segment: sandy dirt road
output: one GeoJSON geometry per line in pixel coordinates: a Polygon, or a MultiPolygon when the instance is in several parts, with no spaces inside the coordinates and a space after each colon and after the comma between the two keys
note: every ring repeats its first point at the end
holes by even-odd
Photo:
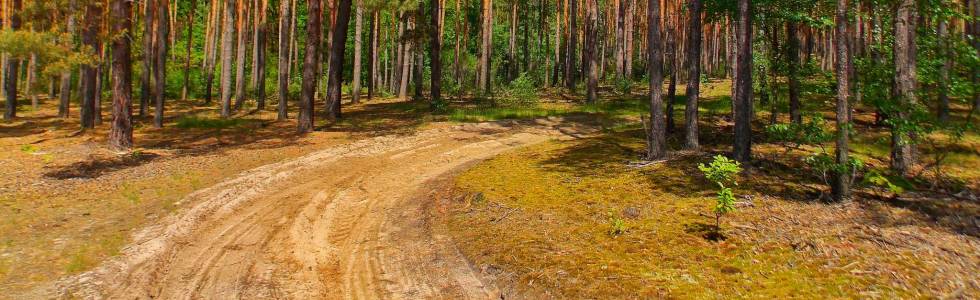
{"type": "Polygon", "coordinates": [[[139,232],[118,257],[91,271],[62,280],[27,297],[111,299],[218,299],[241,298],[339,299],[424,299],[429,298],[476,299],[500,298],[498,289],[469,264],[456,250],[448,238],[432,232],[429,222],[426,197],[432,181],[470,163],[484,159],[506,150],[555,138],[569,138],[580,131],[557,120],[539,120],[522,124],[485,123],[448,126],[426,130],[410,136],[382,136],[318,151],[300,158],[253,169],[235,178],[194,193],[185,199],[191,207],[139,232]]]}

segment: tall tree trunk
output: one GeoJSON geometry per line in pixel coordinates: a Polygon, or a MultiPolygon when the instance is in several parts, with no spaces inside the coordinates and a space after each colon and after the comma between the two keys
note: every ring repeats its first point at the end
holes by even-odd
{"type": "Polygon", "coordinates": [[[566,88],[570,90],[574,90],[576,83],[576,75],[575,71],[576,67],[576,54],[578,33],[576,24],[577,8],[577,2],[580,0],[569,0],[569,5],[568,30],[569,36],[566,50],[565,71],[564,69],[566,88]]]}
{"type": "Polygon", "coordinates": [[[843,172],[839,170],[833,172],[831,185],[833,200],[840,201],[850,197],[851,177],[849,173],[848,143],[848,107],[849,89],[847,63],[849,59],[847,39],[843,38],[847,32],[847,0],[837,0],[836,19],[836,33],[838,37],[835,44],[837,86],[836,113],[836,140],[835,161],[838,166],[848,166],[843,172]]]}
{"type": "Polygon", "coordinates": [[[299,110],[297,126],[298,133],[306,133],[313,130],[314,120],[314,96],[317,83],[317,75],[319,46],[321,41],[321,4],[320,0],[308,0],[307,40],[303,66],[303,74],[299,104],[299,110]]]}
{"type": "Polygon", "coordinates": [[[36,53],[31,52],[29,62],[27,68],[28,68],[26,81],[26,94],[31,98],[32,108],[35,110],[39,109],[39,100],[34,90],[35,83],[37,71],[37,57],[36,53]]]}
{"type": "Polygon", "coordinates": [[[441,54],[442,40],[442,33],[438,28],[440,29],[438,17],[442,9],[440,0],[430,0],[431,13],[430,18],[431,33],[430,40],[430,68],[431,72],[430,91],[431,97],[430,102],[431,108],[437,108],[442,103],[441,94],[442,64],[441,54]]]}
{"type": "Polygon", "coordinates": [[[116,38],[111,39],[112,47],[112,94],[113,100],[112,113],[113,117],[108,139],[109,145],[117,149],[129,149],[133,144],[132,107],[132,66],[131,61],[132,19],[132,1],[126,0],[111,0],[112,35],[116,38]]]}
{"type": "MultiPolygon", "coordinates": [[[[71,92],[71,70],[69,69],[61,73],[59,91],[59,117],[66,118],[69,116],[69,112],[71,92]]],[[[69,13],[66,23],[66,39],[63,43],[70,49],[74,49],[74,46],[72,37],[75,33],[75,13],[69,13]]],[[[73,12],[76,10],[76,0],[71,0],[69,3],[69,10],[73,12]]]]}
{"type": "Polygon", "coordinates": [[[353,75],[351,87],[351,103],[354,104],[360,103],[361,77],[361,72],[362,66],[361,62],[362,50],[362,4],[360,0],[356,2],[355,17],[353,65],[353,75]]]}
{"type": "Polygon", "coordinates": [[[328,99],[327,102],[328,106],[327,110],[329,119],[337,119],[341,117],[341,93],[342,77],[344,65],[344,57],[348,27],[351,13],[352,0],[339,0],[337,11],[337,17],[334,29],[332,46],[330,59],[327,94],[328,99]]]}
{"type": "Polygon", "coordinates": [[[154,24],[157,17],[156,12],[155,5],[149,5],[154,2],[149,2],[144,5],[144,18],[143,22],[144,27],[143,38],[143,69],[141,73],[140,92],[140,99],[139,116],[145,118],[152,94],[152,83],[151,83],[153,71],[155,53],[154,40],[157,36],[154,32],[154,24]]]}
{"type": "Polygon", "coordinates": [[[248,6],[249,1],[239,1],[238,10],[240,18],[237,20],[236,29],[238,31],[237,40],[235,64],[235,92],[234,96],[235,100],[234,105],[234,110],[241,110],[243,106],[247,92],[246,87],[245,69],[246,65],[246,52],[247,48],[245,42],[248,35],[248,24],[251,17],[251,11],[248,6]]]}
{"type": "MultiPolygon", "coordinates": [[[[17,101],[18,93],[17,86],[19,71],[18,72],[20,60],[8,56],[6,66],[4,87],[6,98],[6,110],[4,116],[5,120],[10,120],[16,117],[17,101]]],[[[22,10],[22,0],[12,0],[12,10],[10,14],[10,24],[9,28],[12,30],[17,30],[21,28],[21,18],[20,14],[22,10]]]]}
{"type": "Polygon", "coordinates": [[[194,16],[197,6],[197,0],[191,0],[190,8],[187,14],[186,23],[187,21],[187,38],[186,47],[185,62],[182,91],[181,94],[181,100],[186,101],[188,94],[190,76],[191,56],[194,38],[193,39],[194,16]]]}
{"type": "Polygon", "coordinates": [[[517,58],[516,57],[518,18],[518,0],[511,0],[511,15],[508,45],[507,62],[507,80],[510,81],[516,79],[518,70],[517,58]]]}
{"type": "Polygon", "coordinates": [[[938,101],[937,116],[940,122],[944,123],[948,121],[950,112],[949,103],[950,102],[948,94],[949,72],[952,67],[952,59],[949,59],[954,55],[949,51],[948,32],[948,20],[943,20],[939,22],[937,32],[940,49],[939,57],[941,57],[944,63],[939,67],[938,90],[938,101]]]}
{"type": "Polygon", "coordinates": [[[737,93],[733,100],[735,104],[734,125],[734,144],[733,155],[736,160],[743,162],[751,161],[751,140],[752,134],[751,130],[752,112],[752,60],[752,40],[751,5],[750,0],[738,0],[738,21],[737,32],[738,38],[737,61],[737,93]]]}
{"type": "Polygon", "coordinates": [[[230,117],[231,113],[232,83],[233,60],[235,37],[236,0],[225,0],[224,15],[221,51],[221,77],[220,81],[221,89],[221,115],[224,119],[230,117]]]}
{"type": "Polygon", "coordinates": [[[585,11],[584,42],[582,68],[586,77],[586,102],[593,104],[597,102],[598,76],[596,51],[598,47],[598,3],[594,0],[585,0],[585,11]]]}
{"type": "Polygon", "coordinates": [[[289,86],[290,76],[289,72],[290,58],[290,26],[293,16],[290,7],[290,0],[281,0],[280,7],[280,16],[279,33],[280,37],[278,51],[278,109],[277,120],[284,120],[288,117],[287,113],[289,97],[289,86]]]}
{"type": "MultiPolygon", "coordinates": [[[[917,18],[916,1],[912,0],[902,0],[898,4],[894,22],[894,45],[893,50],[895,70],[895,94],[899,102],[899,108],[896,116],[889,116],[903,120],[907,118],[907,110],[917,102],[915,93],[916,85],[916,22],[917,18]]],[[[913,137],[909,132],[905,132],[896,126],[892,126],[892,135],[891,169],[899,174],[907,175],[914,164],[913,137]]]]}
{"type": "Polygon", "coordinates": [[[491,72],[490,68],[492,47],[493,19],[492,15],[493,11],[493,4],[492,0],[482,0],[483,9],[482,16],[482,20],[483,20],[481,29],[482,33],[481,44],[480,61],[479,65],[480,73],[478,77],[478,85],[482,88],[484,93],[489,95],[491,92],[491,72]]]}
{"type": "Polygon", "coordinates": [[[798,26],[796,22],[791,21],[786,23],[787,39],[788,39],[786,57],[788,68],[789,110],[792,122],[798,124],[802,123],[800,108],[800,88],[799,69],[800,59],[799,55],[800,49],[800,42],[798,36],[798,26]]]}
{"type": "Polygon", "coordinates": [[[647,49],[648,59],[647,67],[649,76],[650,125],[648,136],[647,160],[652,160],[663,159],[666,155],[666,122],[664,112],[663,101],[661,92],[663,84],[662,72],[663,54],[661,49],[660,20],[660,0],[648,0],[647,4],[647,16],[648,28],[647,37],[648,45],[647,49]]]}
{"type": "Polygon", "coordinates": [[[368,21],[368,49],[369,55],[367,55],[368,74],[367,75],[367,99],[371,99],[374,97],[376,85],[378,84],[379,61],[378,52],[378,36],[377,31],[378,13],[377,9],[372,9],[370,17],[368,21]]]}
{"type": "Polygon", "coordinates": [[[205,96],[205,103],[209,105],[212,101],[214,83],[214,79],[216,67],[218,36],[219,37],[218,29],[220,25],[221,16],[223,4],[219,1],[214,1],[211,9],[212,21],[208,24],[211,29],[211,33],[208,39],[208,44],[206,50],[205,65],[204,63],[206,81],[205,96]]]}
{"type": "MultiPolygon", "coordinates": [[[[80,108],[81,114],[80,123],[82,128],[94,128],[94,123],[96,80],[97,75],[96,67],[90,64],[82,65],[82,72],[83,76],[80,78],[83,87],[82,91],[82,104],[80,108]]],[[[102,8],[98,4],[93,2],[85,5],[84,27],[82,31],[82,44],[93,49],[99,49],[98,33],[100,28],[102,8]]]]}
{"type": "MultiPolygon", "coordinates": [[[[100,43],[99,48],[97,48],[98,64],[95,71],[96,75],[94,97],[94,124],[97,126],[102,124],[102,97],[103,87],[105,80],[103,79],[105,72],[106,57],[105,56],[105,44],[100,43]]],[[[32,94],[32,99],[36,101],[37,96],[32,94]]]]}
{"type": "MultiPolygon", "coordinates": [[[[153,96],[156,108],[155,110],[154,125],[157,128],[162,128],[163,124],[164,104],[166,80],[166,63],[168,48],[167,37],[169,33],[169,19],[165,17],[159,17],[156,23],[156,30],[154,58],[155,58],[154,71],[155,88],[153,90],[153,96]]],[[[169,0],[158,0],[157,9],[159,10],[156,16],[167,16],[169,9],[169,0]]]]}
{"type": "Polygon", "coordinates": [[[700,77],[701,37],[701,14],[702,4],[701,0],[690,0],[688,7],[688,12],[689,18],[686,62],[687,66],[688,78],[686,88],[687,100],[685,110],[685,148],[691,150],[695,150],[699,148],[698,131],[698,104],[700,77]]]}
{"type": "Polygon", "coordinates": [[[255,76],[253,79],[256,93],[257,110],[264,110],[266,106],[266,86],[267,70],[266,66],[267,62],[267,33],[268,23],[267,18],[268,0],[261,0],[261,2],[257,1],[256,14],[257,24],[255,37],[256,43],[253,54],[255,58],[254,70],[255,76]]]}

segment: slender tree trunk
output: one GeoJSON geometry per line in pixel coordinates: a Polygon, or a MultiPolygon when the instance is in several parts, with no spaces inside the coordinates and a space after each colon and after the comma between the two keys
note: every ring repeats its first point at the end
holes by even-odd
{"type": "Polygon", "coordinates": [[[510,81],[516,79],[518,70],[517,65],[516,51],[518,20],[518,2],[515,0],[511,0],[511,18],[508,44],[507,63],[507,80],[510,81]]]}
{"type": "Polygon", "coordinates": [[[353,75],[351,87],[351,103],[354,104],[360,103],[361,77],[361,72],[362,66],[361,62],[362,50],[362,5],[360,0],[356,2],[355,17],[354,42],[353,75]]]}
{"type": "Polygon", "coordinates": [[[221,115],[224,119],[230,117],[231,113],[232,83],[233,60],[235,32],[236,4],[236,0],[225,0],[224,15],[224,20],[222,37],[221,54],[221,77],[220,81],[221,89],[221,115]]]}
{"type": "Polygon", "coordinates": [[[308,0],[307,40],[303,66],[303,75],[301,91],[299,102],[299,110],[297,126],[298,133],[306,133],[313,130],[314,120],[314,97],[317,81],[318,55],[322,29],[321,26],[321,4],[320,0],[308,0]]]}
{"type": "Polygon", "coordinates": [[[185,62],[182,91],[181,94],[181,100],[186,101],[188,94],[190,76],[191,56],[194,38],[193,39],[194,16],[197,6],[197,0],[191,0],[190,10],[188,11],[186,20],[187,24],[187,38],[186,47],[185,62]]]}
{"type": "MultiPolygon", "coordinates": [[[[835,44],[837,86],[836,113],[836,142],[835,161],[837,165],[848,166],[849,161],[848,154],[848,107],[849,89],[847,63],[848,59],[848,46],[844,37],[847,32],[847,0],[837,0],[836,19],[836,33],[838,37],[835,44]]],[[[833,200],[840,201],[850,197],[851,176],[846,169],[844,172],[837,171],[833,172],[831,185],[833,200]]]]}
{"type": "MultiPolygon", "coordinates": [[[[82,104],[80,108],[81,113],[80,124],[83,129],[90,128],[94,128],[95,122],[94,122],[96,82],[97,73],[95,66],[88,64],[82,66],[82,72],[83,76],[80,78],[83,87],[82,91],[82,104]]],[[[84,27],[82,31],[82,44],[93,49],[99,49],[99,44],[97,36],[100,28],[102,8],[95,3],[87,3],[85,7],[84,27]]]]}
{"type": "MultiPolygon", "coordinates": [[[[102,118],[102,98],[103,86],[105,81],[103,77],[105,73],[104,68],[106,62],[105,51],[105,44],[100,43],[99,48],[97,48],[98,64],[96,68],[96,75],[94,97],[94,122],[96,126],[101,125],[103,121],[102,118]]],[[[36,95],[31,94],[32,99],[36,101],[36,95]]]]}
{"type": "Polygon", "coordinates": [[[378,31],[379,13],[375,8],[371,15],[368,26],[369,26],[369,49],[370,55],[368,55],[368,78],[367,87],[368,91],[367,98],[372,99],[375,95],[375,91],[376,87],[379,83],[379,74],[378,31]]]}
{"type": "MultiPolygon", "coordinates": [[[[19,59],[15,59],[8,56],[6,65],[4,87],[6,98],[6,110],[3,119],[10,120],[16,117],[17,101],[18,94],[17,87],[18,78],[19,71],[18,71],[20,62],[19,59]]],[[[10,24],[9,28],[12,30],[19,30],[21,27],[21,19],[20,14],[22,10],[22,0],[12,0],[12,10],[10,14],[10,24]]]]}
{"type": "Polygon", "coordinates": [[[481,29],[482,33],[481,53],[479,66],[480,72],[478,81],[478,85],[483,89],[484,93],[489,95],[491,92],[491,82],[490,69],[492,45],[493,19],[492,15],[493,11],[493,4],[492,0],[482,0],[483,6],[483,20],[481,29]]]}
{"type": "Polygon", "coordinates": [[[660,0],[648,0],[647,4],[647,16],[648,28],[647,37],[648,45],[647,49],[648,59],[649,88],[650,92],[649,98],[650,104],[650,131],[648,134],[648,150],[646,155],[648,160],[657,160],[666,157],[666,122],[663,107],[663,101],[661,92],[663,84],[662,71],[663,54],[661,48],[660,23],[660,0]]]}
{"type": "Polygon", "coordinates": [[[352,0],[339,0],[337,11],[337,17],[334,29],[332,46],[330,59],[327,94],[328,100],[328,117],[335,120],[341,117],[341,91],[342,77],[344,65],[344,57],[348,28],[351,12],[352,0]]]}
{"type": "Polygon", "coordinates": [[[565,71],[564,69],[566,88],[570,90],[574,90],[576,83],[576,76],[575,72],[576,66],[576,55],[578,32],[576,27],[577,5],[578,0],[569,0],[569,18],[568,16],[569,23],[568,27],[569,36],[566,50],[565,71]]]}
{"type": "Polygon", "coordinates": [[[256,76],[253,80],[256,91],[257,110],[264,110],[266,106],[266,97],[267,59],[267,34],[268,22],[267,18],[268,0],[262,0],[258,3],[257,11],[255,16],[258,20],[255,37],[256,41],[255,50],[252,55],[255,57],[255,72],[256,76]]]}
{"type": "Polygon", "coordinates": [[[143,69],[141,73],[140,92],[140,99],[139,116],[145,118],[152,94],[152,82],[151,84],[153,70],[155,53],[154,40],[157,36],[154,32],[154,24],[157,17],[154,2],[149,2],[144,5],[144,18],[143,22],[144,27],[143,40],[143,69]],[[149,4],[154,3],[154,5],[149,4]]]}
{"type": "Polygon", "coordinates": [[[942,58],[943,62],[939,69],[938,88],[938,101],[937,116],[940,122],[948,122],[950,113],[948,92],[949,72],[952,67],[952,58],[953,54],[949,52],[948,31],[948,21],[943,20],[939,22],[937,31],[938,41],[940,44],[940,52],[939,56],[942,58]]]}
{"type": "Polygon", "coordinates": [[[247,60],[246,55],[246,46],[245,42],[248,35],[248,24],[251,17],[251,11],[248,7],[248,1],[243,1],[238,4],[238,12],[241,17],[237,20],[236,29],[238,31],[237,40],[235,64],[235,77],[234,110],[241,110],[244,104],[247,92],[246,87],[245,69],[247,60]]]}
{"type": "Polygon", "coordinates": [[[686,89],[687,100],[685,110],[685,148],[691,150],[697,150],[699,147],[698,132],[698,104],[700,77],[701,35],[701,14],[702,4],[701,0],[690,0],[688,7],[689,21],[687,47],[687,63],[688,78],[686,89]]]}
{"type": "Polygon", "coordinates": [[[223,4],[219,1],[214,1],[211,9],[212,21],[208,24],[211,29],[211,33],[208,39],[208,43],[205,58],[205,73],[206,78],[205,101],[206,104],[211,104],[213,93],[217,54],[217,48],[219,33],[219,24],[222,19],[222,10],[223,4]]]}
{"type": "MultiPolygon", "coordinates": [[[[155,60],[154,71],[155,87],[153,90],[153,96],[156,108],[155,110],[154,125],[157,128],[162,128],[163,124],[164,104],[166,81],[166,63],[168,48],[167,37],[169,34],[169,18],[163,17],[157,19],[154,56],[155,60]]],[[[157,16],[166,16],[169,9],[169,0],[158,0],[158,12],[157,16]]]]}
{"type": "MultiPolygon", "coordinates": [[[[59,97],[59,117],[66,118],[69,116],[69,112],[71,92],[71,70],[62,71],[60,78],[59,97]]],[[[66,23],[66,39],[64,43],[69,49],[74,49],[72,37],[75,33],[75,17],[73,13],[67,15],[68,17],[66,23]]],[[[69,8],[72,12],[76,10],[76,4],[75,0],[71,0],[69,3],[69,8]]]]}
{"type": "MultiPolygon", "coordinates": [[[[889,116],[904,120],[907,116],[906,109],[917,102],[915,93],[916,87],[916,22],[917,18],[916,1],[912,0],[902,0],[898,4],[894,22],[894,45],[893,50],[895,70],[895,94],[899,102],[899,109],[897,115],[889,116]]],[[[899,174],[908,175],[915,161],[913,149],[913,137],[909,132],[904,132],[897,127],[893,126],[892,135],[891,169],[899,174]]]]}
{"type": "Polygon", "coordinates": [[[430,0],[431,13],[430,18],[431,33],[430,40],[430,66],[431,74],[430,88],[431,100],[430,104],[434,109],[442,102],[441,95],[442,63],[441,55],[442,41],[442,33],[438,28],[440,29],[438,17],[442,9],[440,5],[440,0],[430,0]]]}
{"type": "Polygon", "coordinates": [[[289,86],[290,76],[289,72],[290,58],[290,26],[292,17],[292,12],[290,8],[290,0],[281,0],[280,7],[280,16],[278,58],[278,94],[279,96],[277,120],[284,120],[288,117],[287,113],[289,97],[289,86]]]}
{"type": "Polygon", "coordinates": [[[112,112],[113,117],[108,139],[109,145],[117,149],[129,149],[133,144],[132,107],[132,66],[131,61],[132,19],[132,1],[126,0],[111,0],[112,35],[116,38],[111,39],[113,57],[112,61],[113,67],[111,68],[112,78],[111,82],[112,86],[113,107],[112,112]]]}
{"type": "Polygon", "coordinates": [[[734,121],[735,125],[733,157],[737,160],[743,162],[751,161],[751,123],[753,114],[752,101],[752,40],[751,5],[750,0],[738,0],[739,23],[737,27],[738,42],[737,57],[738,64],[737,69],[738,78],[736,83],[738,92],[733,100],[736,104],[736,108],[734,121]]]}
{"type": "Polygon", "coordinates": [[[32,52],[30,55],[28,66],[27,65],[28,71],[26,81],[26,94],[31,98],[32,108],[36,111],[39,107],[39,100],[34,90],[34,86],[37,72],[37,54],[32,52]]]}
{"type": "Polygon", "coordinates": [[[596,52],[598,45],[598,6],[597,0],[586,0],[584,32],[583,67],[583,74],[587,75],[586,82],[586,102],[594,104],[598,101],[597,97],[598,81],[598,74],[596,56],[596,52]]]}
{"type": "Polygon", "coordinates": [[[787,22],[786,26],[788,43],[786,55],[788,68],[789,110],[792,122],[798,124],[802,123],[800,108],[800,88],[799,69],[800,59],[799,55],[800,49],[800,42],[798,36],[798,26],[796,22],[787,22]]]}

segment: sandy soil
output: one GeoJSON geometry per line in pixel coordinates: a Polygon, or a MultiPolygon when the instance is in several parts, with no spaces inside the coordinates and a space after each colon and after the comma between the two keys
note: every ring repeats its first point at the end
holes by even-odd
{"type": "Polygon", "coordinates": [[[178,299],[203,298],[325,298],[336,299],[411,298],[500,298],[498,289],[469,264],[447,237],[430,231],[430,192],[432,182],[458,168],[506,150],[555,138],[569,138],[581,131],[560,120],[540,120],[523,124],[482,123],[435,128],[407,136],[382,136],[324,149],[299,158],[252,169],[237,177],[191,194],[185,202],[196,203],[190,208],[139,231],[121,255],[88,272],[67,278],[23,296],[27,298],[155,298],[178,299]]]}

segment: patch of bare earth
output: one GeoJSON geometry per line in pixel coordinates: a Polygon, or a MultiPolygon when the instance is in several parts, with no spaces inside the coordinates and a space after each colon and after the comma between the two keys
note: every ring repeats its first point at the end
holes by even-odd
{"type": "Polygon", "coordinates": [[[491,123],[436,127],[410,135],[386,135],[321,149],[301,157],[251,169],[233,178],[193,193],[180,201],[191,205],[180,212],[163,218],[136,233],[118,256],[89,271],[69,277],[23,295],[29,297],[134,298],[345,298],[493,298],[499,293],[492,283],[485,282],[480,272],[473,269],[447,237],[431,231],[432,188],[440,178],[460,167],[510,149],[566,136],[563,132],[576,131],[560,121],[539,120],[531,123],[491,123]]]}

